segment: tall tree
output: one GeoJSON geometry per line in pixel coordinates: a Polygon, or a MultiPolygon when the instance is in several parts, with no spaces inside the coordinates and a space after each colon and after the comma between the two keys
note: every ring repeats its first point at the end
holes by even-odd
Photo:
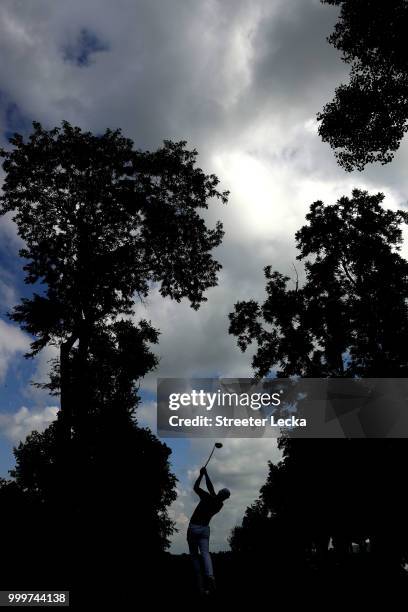
{"type": "Polygon", "coordinates": [[[342,52],[342,58],[350,67],[350,82],[337,87],[334,98],[317,117],[320,122],[319,132],[323,140],[331,145],[340,165],[348,171],[355,169],[362,170],[367,163],[379,161],[383,164],[391,161],[408,127],[408,54],[406,43],[406,32],[408,24],[408,6],[404,0],[395,0],[384,2],[380,0],[321,0],[325,3],[340,7],[339,19],[328,41],[342,52]]]}
{"type": "MultiPolygon", "coordinates": [[[[135,150],[132,141],[111,130],[97,136],[64,122],[61,128],[46,130],[37,122],[27,142],[18,133],[11,139],[12,149],[2,153],[6,175],[0,205],[0,214],[11,211],[25,245],[20,254],[25,260],[26,282],[34,286],[33,297],[24,299],[9,315],[34,337],[28,357],[33,357],[48,344],[60,348],[45,387],[60,396],[61,406],[57,421],[42,434],[33,434],[16,449],[15,484],[27,504],[38,509],[43,520],[57,529],[65,544],[83,551],[82,570],[92,560],[112,567],[112,560],[124,571],[123,549],[137,549],[141,557],[165,548],[174,526],[166,511],[174,496],[175,479],[168,466],[169,449],[148,430],[137,427],[138,381],[158,363],[148,346],[158,342],[158,332],[146,321],[132,323],[134,300],[145,298],[152,287],[158,287],[161,295],[179,301],[185,297],[196,310],[205,299],[204,290],[216,284],[220,264],[212,257],[212,250],[221,243],[223,232],[220,222],[210,230],[199,212],[214,198],[226,203],[228,193],[217,191],[218,179],[196,167],[197,151],[187,151],[185,142],[167,142],[155,152],[135,150]]],[[[7,499],[15,500],[13,483],[3,483],[1,494],[7,499]]],[[[134,565],[128,566],[129,572],[137,571],[134,565]]]]}
{"type": "MultiPolygon", "coordinates": [[[[402,224],[408,223],[408,212],[387,210],[381,205],[384,195],[354,190],[351,198],[341,197],[336,204],[328,206],[319,201],[312,204],[307,219],[308,223],[297,232],[298,259],[304,262],[305,280],[302,286],[288,287],[289,278],[266,267],[267,297],[262,305],[253,300],[237,303],[231,317],[230,333],[236,335],[242,351],[253,341],[258,346],[252,363],[258,375],[265,375],[274,367],[278,376],[331,377],[406,377],[408,372],[408,263],[399,253],[402,241],[402,224]]],[[[297,524],[299,537],[336,533],[378,535],[390,532],[389,542],[404,531],[406,505],[401,486],[407,466],[407,446],[405,440],[309,440],[281,439],[284,457],[282,466],[271,470],[269,484],[262,492],[261,498],[272,518],[297,524]]]]}
{"type": "Polygon", "coordinates": [[[207,208],[209,199],[217,198],[226,203],[228,194],[217,190],[218,178],[195,167],[197,152],[185,150],[185,142],[174,143],[167,141],[155,152],[134,150],[132,141],[117,131],[108,130],[102,135],[93,135],[64,121],[61,128],[46,130],[37,122],[27,142],[17,133],[10,141],[14,148],[1,153],[6,174],[0,204],[0,215],[12,210],[19,234],[26,244],[19,254],[28,261],[24,266],[27,284],[44,284],[45,288],[17,306],[10,316],[35,336],[29,355],[34,355],[47,345],[56,345],[60,348],[61,416],[64,431],[68,436],[79,410],[86,404],[86,364],[91,335],[96,328],[119,315],[131,315],[135,295],[146,297],[152,284],[157,284],[161,294],[179,301],[185,296],[196,309],[205,299],[203,291],[216,284],[220,264],[212,258],[211,251],[222,242],[223,230],[219,222],[214,229],[208,229],[198,211],[207,208]],[[68,370],[69,359],[76,344],[82,365],[81,397],[73,399],[68,370]]]}

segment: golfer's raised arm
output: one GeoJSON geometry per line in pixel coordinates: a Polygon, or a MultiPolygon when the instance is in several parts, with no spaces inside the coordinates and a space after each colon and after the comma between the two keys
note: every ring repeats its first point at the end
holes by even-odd
{"type": "Polygon", "coordinates": [[[201,467],[199,476],[197,479],[194,485],[193,489],[198,495],[201,490],[199,485],[200,485],[202,478],[204,474],[205,469],[201,467]]]}
{"type": "Polygon", "coordinates": [[[213,486],[207,471],[205,471],[204,474],[206,482],[207,489],[211,496],[215,496],[216,494],[213,486]]]}

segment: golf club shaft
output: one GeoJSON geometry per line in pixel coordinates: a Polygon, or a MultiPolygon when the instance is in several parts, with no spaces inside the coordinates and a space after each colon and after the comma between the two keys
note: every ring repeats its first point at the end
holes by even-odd
{"type": "Polygon", "coordinates": [[[210,455],[207,461],[204,466],[205,467],[207,466],[214,452],[215,448],[215,446],[214,446],[210,455]]]}

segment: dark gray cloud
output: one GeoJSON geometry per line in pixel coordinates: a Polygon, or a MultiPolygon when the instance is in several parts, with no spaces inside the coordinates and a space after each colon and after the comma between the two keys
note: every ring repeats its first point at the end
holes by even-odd
{"type": "Polygon", "coordinates": [[[266,104],[271,103],[282,114],[292,113],[293,109],[304,110],[307,105],[313,115],[316,111],[316,101],[321,97],[321,103],[325,103],[325,93],[330,87],[334,88],[348,71],[339,60],[338,52],[327,44],[326,36],[330,34],[336,21],[337,10],[313,1],[292,0],[291,2],[282,2],[279,8],[270,19],[263,20],[259,25],[253,44],[255,57],[253,71],[253,81],[258,95],[266,104]],[[289,108],[281,105],[288,104],[289,108]]]}

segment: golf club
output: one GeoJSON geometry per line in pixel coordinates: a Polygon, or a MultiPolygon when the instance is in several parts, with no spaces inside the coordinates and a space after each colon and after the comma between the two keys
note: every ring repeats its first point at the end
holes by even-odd
{"type": "Polygon", "coordinates": [[[215,448],[222,448],[223,444],[218,442],[216,442],[207,461],[204,466],[205,467],[206,467],[211,459],[212,456],[214,452],[215,448]]]}

